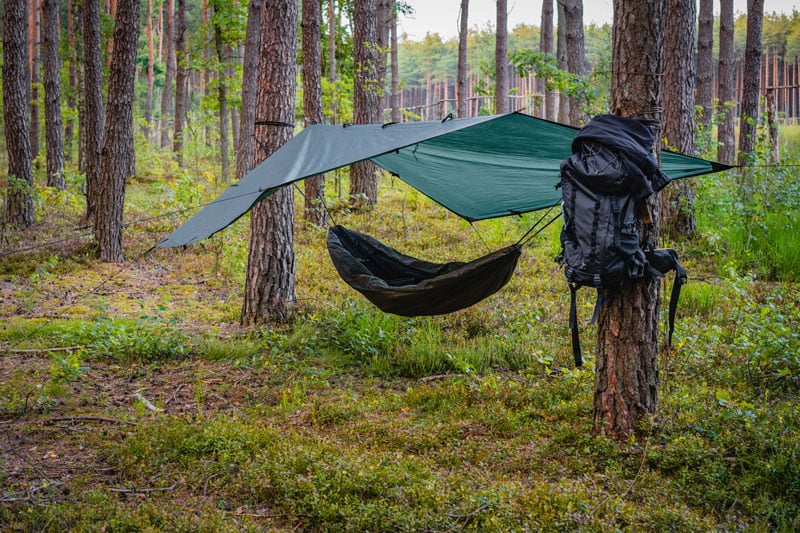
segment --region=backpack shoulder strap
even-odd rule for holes
[[[673,249],[654,249],[646,252],[646,257],[651,275],[658,279],[663,278],[667,272],[674,270],[676,273],[671,294],[669,306],[668,325],[668,332],[667,345],[671,347],[671,342],[674,329],[674,325],[678,301],[681,289],[687,278],[687,273],[684,267],[680,263],[678,259],[677,252]]]
[[[577,367],[582,367],[582,358],[578,326],[576,303],[576,300],[578,285],[574,283],[570,283],[570,301],[569,322],[569,326],[571,330],[572,346],[575,365]]]

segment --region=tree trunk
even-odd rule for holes
[[[556,51],[558,68],[564,71],[568,71],[567,56],[566,31],[566,22],[565,5],[563,1],[556,1],[557,11],[557,47]],[[569,120],[569,97],[563,92],[559,92],[558,117],[558,122],[566,124]]]
[[[236,177],[240,180],[254,165],[254,130],[256,118],[255,112],[259,70],[259,57],[261,38],[261,21],[263,5],[263,0],[251,0],[248,9],[248,17],[246,26],[242,81],[239,143],[236,148]]]
[[[760,94],[759,90],[760,78],[764,0],[748,0],[747,19],[747,28],[743,82],[743,91],[741,103],[738,165],[745,165],[752,162],[759,115],[759,106]],[[745,190],[744,198],[749,198],[752,192]],[[742,184],[747,187],[750,183],[746,182]],[[744,175],[750,175],[745,171]]]
[[[701,106],[700,120],[706,130],[710,127],[713,116],[713,80],[714,76],[713,55],[713,24],[714,20],[713,9],[713,0],[699,0],[699,6],[697,52],[697,74],[696,105]]]
[[[31,83],[30,100],[30,142],[31,156],[34,160],[38,157],[40,149],[39,143],[40,135],[40,116],[39,102],[40,96],[39,92],[40,80],[39,74],[40,54],[40,19],[39,0],[30,0],[30,18],[29,31],[30,37],[29,42],[30,52],[29,56],[30,60],[30,74],[29,78]]]
[[[234,65],[239,62],[238,51],[238,47],[235,48],[229,44],[225,46],[226,66],[225,65],[226,83],[235,79],[235,70]],[[229,106],[228,108],[230,119],[230,129],[234,153],[239,143],[239,135],[240,131],[238,109],[236,106]]]
[[[391,117],[392,122],[402,122],[402,115],[400,107],[400,97],[399,88],[400,84],[399,69],[399,52],[397,30],[397,20],[398,14],[396,9],[393,9],[391,23]]]
[[[336,81],[336,51],[335,30],[336,26],[335,7],[335,0],[328,0],[328,23],[329,33],[328,37],[329,41],[329,54],[328,77],[329,82],[332,84]]]
[[[642,281],[628,283],[615,295],[610,303],[601,307],[597,329],[597,353],[594,395],[594,425],[619,441],[623,441],[633,434],[639,416],[655,413],[658,400],[658,331],[659,283],[647,278]],[[614,27],[612,49],[612,110],[625,116],[659,123],[662,100],[661,76],[663,65],[663,0],[614,0]],[[652,217],[650,224],[645,221],[641,237],[643,241],[657,242],[659,229],[658,194],[653,194],[647,201]],[[658,142],[654,148],[658,154]]]
[[[719,106],[718,149],[717,158],[721,163],[732,164],[735,158],[735,141],[734,118],[735,109],[734,64],[734,21],[733,0],[720,0],[719,54],[718,94]]]
[[[153,0],[147,0],[147,9],[146,32],[148,48],[147,88],[145,104],[145,117],[144,132],[145,138],[149,143],[151,131],[153,100],[153,90],[155,77],[154,68],[154,42],[152,16]]]
[[[353,33],[353,42],[355,66],[354,79],[354,123],[359,124],[380,123],[380,107],[381,87],[379,80],[380,64],[382,60],[376,45],[378,40],[377,21],[377,0],[355,0],[353,15],[354,28]],[[377,201],[377,168],[373,163],[366,161],[350,166],[350,201],[353,206],[373,206]]]
[[[321,86],[322,68],[321,33],[321,5],[319,0],[302,0],[302,28],[303,102],[306,126],[313,124],[321,124],[323,120],[322,111],[322,90]],[[308,178],[304,182],[304,215],[306,220],[318,226],[324,226],[326,222],[326,216],[324,207],[325,183],[323,174]]]
[[[177,0],[177,23],[175,44],[176,68],[175,107],[173,150],[180,165],[182,161],[182,154],[184,138],[183,129],[187,116],[189,72],[189,60],[186,40],[187,36],[186,4],[188,0]]]
[[[77,166],[79,172],[86,173],[86,154],[87,150],[86,133],[86,125],[87,117],[85,99],[85,54],[84,47],[85,43],[84,38],[84,13],[83,2],[74,2],[75,16],[74,20],[76,39],[75,51],[76,70],[76,96],[78,112],[78,133]]]
[[[164,17],[166,24],[163,35],[164,47],[164,52],[165,74],[161,105],[161,147],[165,149],[169,148],[171,144],[169,136],[170,126],[170,119],[174,110],[173,97],[173,86],[175,77],[176,65],[175,54],[174,7],[174,0],[166,0],[164,3],[164,8],[166,12]]]
[[[540,43],[540,52],[553,56],[554,52],[553,33],[554,33],[553,22],[553,0],[544,0],[542,7]],[[547,79],[539,79],[538,92],[544,94],[544,116],[547,120],[556,121],[557,93],[555,90],[547,90]]]
[[[241,323],[245,325],[260,323],[272,319],[283,320],[287,318],[295,301],[295,270],[293,230],[294,206],[291,187],[283,187],[253,208],[251,218],[251,236]],[[294,115],[295,80],[297,39],[297,4],[295,0],[271,0],[264,4],[261,22],[262,30],[261,57],[257,111],[257,118],[266,122],[292,124]],[[293,130],[291,126],[263,125],[256,129],[257,159],[263,160],[292,138]]]
[[[26,228],[34,224],[33,176],[30,140],[30,70],[27,34],[29,20],[28,9],[28,0],[4,0],[2,29],[3,35],[2,91],[3,95],[4,119],[9,178],[6,194],[6,219],[0,223],[8,223],[15,227]]]
[[[122,238],[125,186],[134,165],[133,134],[133,107],[135,68],[136,63],[139,13],[139,0],[118,0],[114,34],[114,47],[109,78],[108,107],[104,135],[99,183],[99,190],[94,229],[100,259],[105,262],[123,262]]]
[[[386,86],[390,46],[391,29],[393,9],[393,0],[377,0],[377,42],[378,50],[377,52],[379,57],[377,77],[379,88],[377,117],[379,122],[385,122],[383,104]]]
[[[467,73],[468,69],[467,56],[468,33],[469,29],[468,19],[469,5],[469,0],[461,0],[459,40],[458,51],[457,78],[457,92],[456,96],[457,102],[457,113],[458,117],[463,118],[468,116],[467,85]]]
[[[566,32],[567,63],[568,71],[577,75],[583,76],[585,72],[585,60],[583,22],[583,4],[582,0],[564,0]],[[585,117],[581,110],[582,103],[578,97],[571,97],[569,105],[569,123],[573,125],[579,125]]]
[[[67,115],[64,125],[65,162],[71,162],[73,150],[74,131],[74,114],[78,109],[77,94],[78,88],[77,77],[75,27],[74,15],[75,13],[75,4],[72,0],[68,0],[67,5],[67,43],[68,77],[67,106],[72,112]]]
[[[42,0],[42,6],[43,40],[42,44],[43,52],[45,103],[45,131],[47,166],[47,185],[63,191],[66,187],[64,172],[64,147],[62,126],[60,74],[59,46],[60,29],[57,0]]]
[[[86,217],[87,221],[93,220],[97,208],[101,155],[103,144],[103,134],[105,126],[105,112],[103,102],[100,15],[99,1],[84,0],[84,47],[85,59],[84,63],[85,75],[84,87],[85,91],[85,129],[86,147],[85,154],[87,206]]]
[[[509,112],[508,95],[509,89],[508,54],[508,25],[507,0],[496,0],[497,8],[496,14],[497,20],[495,51],[496,82],[495,105],[495,109],[498,114]]]
[[[226,63],[222,34],[222,30],[219,19],[220,9],[220,0],[215,0],[214,7],[214,36],[215,48],[219,65],[217,74],[218,78],[219,133],[220,137],[221,169],[221,180],[227,184],[230,180],[229,155],[228,109],[227,94]]]
[[[695,16],[696,0],[666,0],[665,43],[664,112],[664,128],[663,132],[666,142],[666,147],[688,155],[694,155],[694,120],[695,108],[694,104],[696,75],[695,36]],[[690,179],[681,179],[665,190],[662,196],[662,221],[663,231],[672,239],[692,237],[696,229],[694,206],[695,197],[693,183]]]

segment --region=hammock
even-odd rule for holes
[[[368,235],[337,225],[328,230],[327,245],[333,263],[343,280],[383,311],[403,316],[425,316],[445,314],[469,307],[496,292],[508,282],[514,271],[521,253],[521,244],[515,244],[469,262],[432,263],[404,255]]]

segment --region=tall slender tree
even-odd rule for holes
[[[540,41],[539,49],[542,54],[554,55],[553,0],[543,0],[542,7]],[[544,115],[547,120],[556,121],[557,91],[547,89],[547,79],[539,79],[538,91],[544,94]]]
[[[353,16],[353,43],[355,67],[354,78],[354,123],[359,124],[380,123],[380,100],[382,93],[382,84],[379,77],[380,64],[383,60],[378,47],[377,10],[377,0],[354,0]],[[354,164],[350,168],[350,195],[351,203],[356,206],[371,206],[377,202],[377,168],[372,162],[367,161]]]
[[[321,124],[323,120],[322,109],[322,92],[321,83],[322,71],[321,26],[322,20],[321,5],[318,0],[302,0],[302,50],[303,104],[306,126],[313,124]],[[324,226],[326,221],[324,206],[325,183],[323,174],[306,179],[304,183],[305,192],[304,215],[306,220],[319,226]]]
[[[213,20],[214,42],[218,62],[217,83],[217,93],[219,112],[220,151],[222,164],[221,167],[221,175],[222,181],[227,183],[230,179],[229,156],[229,136],[228,125],[229,121],[228,110],[228,89],[227,85],[225,48],[223,40],[222,23],[222,4],[221,0],[214,0],[214,13]]]
[[[131,171],[134,167],[133,116],[134,85],[139,25],[139,0],[118,0],[115,20],[114,43],[109,79],[108,104],[101,161],[94,233],[100,259],[105,262],[121,262],[123,258],[122,238],[124,201],[126,180],[131,177]]]
[[[86,220],[93,220],[98,203],[101,155],[103,144],[103,136],[105,125],[105,111],[103,102],[101,44],[100,9],[99,0],[84,0],[84,53],[85,57],[84,66],[85,133],[86,145],[85,153],[86,195],[87,201]]]
[[[175,52],[174,7],[174,0],[166,0],[163,5],[165,26],[163,31],[165,74],[161,105],[161,147],[166,149],[171,146],[169,135],[170,129],[170,120],[174,111],[173,88],[175,78],[176,66]]]
[[[259,59],[261,39],[261,15],[263,7],[263,0],[251,0],[248,7],[248,17],[246,26],[242,81],[239,144],[236,148],[236,177],[240,180],[254,165],[254,132],[256,117],[256,98],[258,89]]]
[[[757,125],[759,114],[758,110],[760,95],[759,91],[762,50],[762,37],[764,0],[748,0],[747,7],[747,27],[741,108],[738,165],[750,164],[754,150]],[[746,190],[751,183],[746,182],[743,184]],[[752,192],[745,190],[745,197],[749,196]],[[744,176],[750,176],[750,173],[745,172]]]
[[[400,107],[400,93],[399,89],[400,85],[399,68],[399,50],[397,30],[399,12],[397,8],[397,2],[392,2],[393,6],[390,35],[391,43],[391,91],[390,95],[391,101],[391,122],[402,122],[402,115]]]
[[[696,68],[695,39],[696,11],[696,0],[666,0],[665,41],[664,110],[664,136],[667,147],[689,155],[694,155],[694,131]],[[662,208],[663,232],[672,238],[691,237],[697,228],[694,210],[695,196],[693,182],[689,179],[682,179],[667,189],[662,196]]]
[[[76,10],[74,0],[67,0],[67,6],[66,10],[67,18],[67,56],[66,56],[68,76],[68,85],[66,99],[67,108],[72,111],[65,116],[64,127],[65,162],[70,162],[72,157],[72,149],[75,131],[74,126],[74,117],[76,112],[78,112],[78,88],[77,61],[75,16]]]
[[[467,78],[468,64],[467,59],[468,37],[469,27],[468,23],[469,5],[469,0],[461,0],[460,17],[458,55],[457,74],[457,92],[456,96],[457,104],[457,113],[458,117],[467,117],[469,112],[468,108],[467,93]]]
[[[508,51],[508,23],[507,0],[496,0],[496,16],[497,26],[496,30],[495,53],[496,80],[495,109],[497,114],[509,112],[509,106],[508,100],[509,88]]]
[[[567,60],[567,67],[568,71],[580,76],[584,75],[585,71],[585,53],[583,23],[583,4],[582,0],[563,0],[565,13]],[[578,97],[571,97],[569,105],[569,122],[573,125],[577,125],[582,121],[584,117],[581,111],[581,103]]]
[[[60,40],[60,26],[57,0],[42,0],[42,12],[43,36],[42,42],[44,74],[45,106],[45,128],[47,179],[47,185],[62,190],[66,188],[64,173],[65,158],[62,125],[60,72],[59,50]]]
[[[714,77],[713,54],[713,24],[714,20],[713,9],[713,0],[699,0],[699,6],[697,38],[697,62],[696,105],[701,106],[702,110],[699,116],[700,121],[707,130],[710,126],[713,116],[713,81]]]
[[[735,158],[734,100],[735,96],[734,77],[734,21],[733,0],[720,0],[719,51],[718,92],[719,108],[717,114],[719,118],[717,159],[723,163],[732,164]]]
[[[31,85],[30,98],[30,144],[32,157],[36,160],[40,151],[40,110],[39,106],[40,96],[39,90],[40,84],[40,40],[41,36],[40,25],[40,17],[39,0],[30,0],[29,17],[30,15],[29,32],[29,38],[28,42],[30,49],[29,57],[30,61],[30,75],[29,77]]]
[[[145,103],[145,119],[143,128],[144,130],[145,138],[149,140],[153,117],[152,113],[153,109],[153,92],[155,80],[154,58],[155,60],[154,51],[153,12],[153,0],[147,0],[146,9],[147,9],[146,20],[146,33],[148,53],[147,80],[147,89]]]
[[[566,34],[566,22],[565,5],[564,1],[556,1],[557,13],[557,20],[556,55],[558,68],[563,71],[567,71],[568,69]],[[559,92],[558,117],[558,122],[565,123],[569,121],[569,116],[570,101],[565,92]]]
[[[253,208],[251,218],[251,233],[244,299],[241,317],[242,324],[254,324],[273,319],[282,320],[288,317],[296,300],[295,292],[294,223],[294,206],[291,187],[283,187]],[[264,123],[256,128],[256,159],[263,160],[291,139],[293,132],[297,39],[297,0],[270,0],[264,4],[261,22],[262,30],[261,55],[257,111],[257,118]]]
[[[6,210],[4,222],[20,228],[27,228],[35,222],[33,192],[34,187],[29,129],[30,75],[28,40],[28,0],[5,0],[2,11],[3,21],[2,32],[3,42],[2,87],[7,157],[8,157],[8,182],[6,195]]]
[[[597,353],[594,394],[594,425],[618,440],[627,439],[634,431],[636,422],[641,416],[655,413],[658,400],[658,282],[647,279],[629,283],[609,303],[601,307],[597,329]],[[629,117],[659,123],[662,103],[663,35],[664,0],[614,0],[614,19],[612,43],[612,73],[611,102],[613,111]],[[647,201],[652,218],[645,220],[641,239],[657,243],[659,228],[658,194],[653,194]]]
[[[182,161],[182,155],[184,140],[184,126],[187,116],[189,81],[190,70],[187,43],[187,0],[177,0],[175,51],[176,61],[175,106],[173,148],[179,162]]]

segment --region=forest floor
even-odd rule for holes
[[[553,257],[558,250],[558,229],[552,226],[522,257],[515,277],[503,291],[469,309],[443,317],[406,319],[377,312],[338,278],[324,248],[324,230],[297,221],[298,307],[292,321],[247,329],[238,325],[247,243],[245,222],[187,250],[147,250],[182,218],[155,219],[126,229],[126,262],[104,265],[93,259],[87,236],[39,247],[79,223],[52,216],[27,233],[6,233],[2,251],[36,248],[3,257],[0,275],[0,529],[6,531],[330,531],[797,530],[800,526],[800,385],[795,364],[800,347],[800,295],[796,283],[721,272],[703,238],[681,251],[692,280],[683,293],[674,347],[661,349],[660,410],[626,443],[613,442],[592,426],[593,327],[581,327],[588,363],[573,369],[567,325],[568,291]],[[532,218],[491,222],[475,229],[395,182],[382,184],[379,207],[367,213],[333,212],[340,222],[370,233],[412,255],[434,260],[474,258],[482,249],[502,246],[523,234]],[[140,207],[135,189],[126,216],[146,219],[152,209]],[[579,301],[582,324],[588,322],[594,301],[587,289]]]

